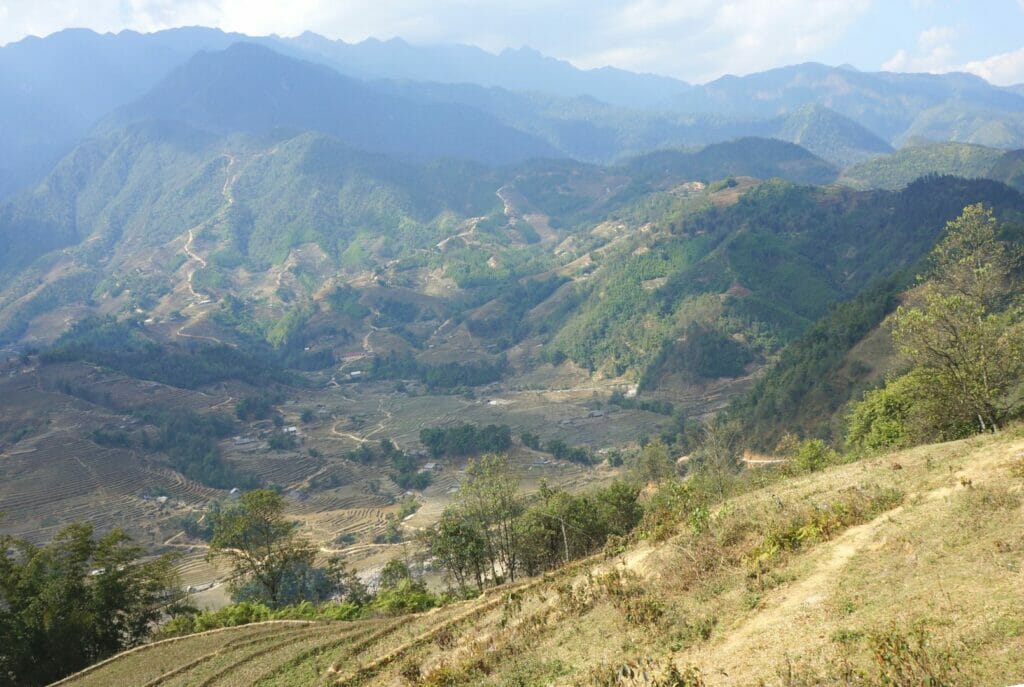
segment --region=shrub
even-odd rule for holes
[[[809,439],[801,443],[794,458],[793,465],[796,470],[807,473],[819,471],[828,465],[837,462],[839,455],[819,439]]]

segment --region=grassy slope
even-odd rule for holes
[[[818,474],[772,483],[732,499],[714,513],[708,531],[697,536],[685,525],[660,543],[640,542],[614,558],[595,557],[552,575],[493,592],[480,598],[390,624],[374,621],[352,624],[353,635],[327,624],[296,630],[294,649],[256,652],[233,643],[260,631],[252,627],[224,631],[216,666],[247,659],[248,668],[202,684],[250,684],[256,675],[268,676],[261,684],[401,684],[416,668],[449,684],[610,684],[614,668],[639,656],[701,668],[709,685],[739,685],[782,682],[781,672],[789,671],[789,684],[832,683],[839,663],[873,672],[868,636],[875,632],[922,623],[929,628],[934,647],[954,650],[964,684],[1001,685],[1017,683],[1024,672],[1024,600],[1020,595],[1020,572],[1024,550],[1024,430],[1020,426],[1002,435],[923,447],[834,468]],[[208,637],[196,636],[173,645],[136,651],[68,684],[142,683],[199,660],[169,684],[192,684],[210,676],[214,659]],[[796,550],[767,559],[756,569],[751,562],[765,534],[842,501],[863,515]],[[337,648],[303,657],[301,650],[328,634],[339,637]],[[875,500],[875,507],[860,511],[862,494],[897,492],[901,497]]]

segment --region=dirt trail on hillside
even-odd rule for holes
[[[740,684],[767,666],[765,657],[770,656],[780,660],[793,645],[794,637],[807,635],[807,629],[829,627],[828,600],[834,596],[840,573],[854,557],[884,543],[886,535],[881,531],[890,523],[898,520],[910,503],[916,507],[948,497],[965,488],[981,476],[988,476],[1006,457],[998,455],[972,453],[964,457],[965,468],[949,476],[960,485],[944,486],[922,492],[907,494],[903,504],[866,523],[849,528],[830,542],[819,545],[806,554],[814,562],[810,572],[803,578],[768,593],[756,612],[734,627],[721,629],[721,639],[697,650],[686,657],[686,661],[713,667],[707,674],[715,679],[712,684],[732,685]],[[642,566],[645,556],[637,555],[636,565]]]

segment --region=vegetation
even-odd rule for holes
[[[466,424],[449,427],[424,428],[420,432],[420,441],[435,457],[448,456],[469,456],[484,453],[500,453],[508,450],[511,445],[511,429],[506,425],[489,425],[482,427]]]
[[[527,502],[517,494],[518,481],[511,472],[507,458],[491,454],[470,462],[466,471],[467,479],[461,486],[453,504],[446,509],[427,537],[428,546],[453,583],[463,590],[472,583],[482,591],[486,582],[514,581],[517,575],[535,575],[601,549],[610,536],[625,536],[640,520],[642,509],[638,502],[639,488],[619,482],[592,493],[574,494],[542,484],[537,497]]]
[[[1024,318],[1019,301],[1019,276],[1015,273],[1017,258],[1012,247],[999,240],[997,223],[991,211],[978,204],[966,207],[961,216],[947,224],[945,236],[931,252],[929,270],[921,278],[910,305],[900,307],[894,315],[893,338],[897,348],[912,366],[909,372],[887,384],[886,389],[866,396],[852,411],[848,441],[857,448],[868,449],[960,437],[976,432],[997,431],[1011,414],[1017,401],[1011,393],[1024,377]]]
[[[952,175],[967,178],[989,177],[993,167],[1004,154],[1003,150],[965,143],[949,143],[909,145],[889,155],[882,155],[860,163],[844,170],[840,182],[859,188],[901,189],[923,175],[934,174]]]
[[[44,685],[146,640],[169,606],[179,600],[173,570],[172,555],[141,561],[144,551],[118,529],[98,537],[90,524],[73,524],[61,530],[48,545],[40,546],[6,535],[0,537],[0,684],[15,686]]]
[[[245,493],[236,504],[225,508],[214,515],[213,535],[210,540],[210,557],[223,557],[231,565],[234,594],[263,602],[272,609],[287,604],[290,584],[304,584],[304,578],[312,571],[316,550],[311,544],[297,533],[298,523],[285,520],[283,497],[269,490],[254,490]]]
[[[105,366],[142,379],[149,379],[184,388],[195,388],[230,379],[240,380],[258,386],[281,382],[289,382],[295,379],[282,371],[270,360],[258,357],[228,346],[204,346],[193,349],[185,349],[172,344],[160,344],[147,336],[138,324],[109,317],[86,319],[76,324],[40,357],[46,363],[85,361]]]
[[[436,364],[421,363],[411,354],[400,354],[392,351],[386,356],[374,357],[370,373],[376,379],[417,379],[431,389],[453,389],[485,385],[499,380],[505,373],[508,366],[507,360],[503,355],[494,361],[484,361],[464,363],[455,362]]]

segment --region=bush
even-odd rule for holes
[[[797,471],[808,473],[819,471],[828,465],[837,462],[839,457],[836,452],[819,439],[810,439],[801,443],[794,458],[793,465]]]
[[[907,424],[913,400],[910,393],[908,378],[905,376],[888,381],[884,387],[865,392],[861,401],[854,403],[847,417],[846,444],[849,450],[864,453],[906,447],[910,442],[910,434]]]

